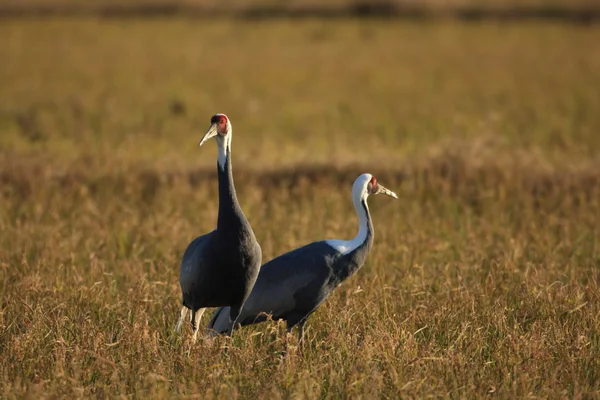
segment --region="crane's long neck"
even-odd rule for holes
[[[362,196],[359,198],[353,199],[354,206],[358,219],[358,232],[353,241],[356,245],[356,251],[366,247],[367,253],[372,245],[374,237],[374,230],[367,202],[367,196]]]
[[[364,253],[366,258],[366,256],[373,244],[373,239],[375,232],[373,228],[373,223],[371,220],[371,214],[369,211],[369,206],[367,203],[367,195],[353,199],[354,205],[354,209],[358,218],[358,232],[352,242],[354,242],[356,247],[352,252]]]
[[[340,282],[355,273],[363,265],[372,246],[374,238],[374,230],[367,202],[367,196],[365,195],[353,199],[354,206],[358,219],[358,232],[354,239],[349,242],[350,246],[345,253],[343,262],[341,262],[337,275]]]
[[[238,202],[234,185],[232,172],[230,140],[226,138],[218,141],[219,150],[217,167],[218,175],[219,199],[219,209],[218,214],[217,229],[221,231],[225,231],[233,229],[238,229],[245,221],[245,217]]]

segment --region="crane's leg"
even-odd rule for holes
[[[281,355],[284,359],[287,358],[288,354],[289,344],[290,338],[292,335],[292,330],[295,325],[290,325],[288,320],[286,331],[286,332],[283,343],[283,349],[281,353]]]
[[[301,349],[302,348],[303,342],[304,328],[305,320],[302,320],[298,325],[298,345]]]
[[[232,323],[231,316],[229,320],[230,321],[230,325],[227,331],[227,336],[231,337],[232,339],[233,335],[233,332],[236,326],[237,326],[239,314],[238,315],[238,316]]]
[[[192,318],[191,323],[193,331],[193,336],[192,338],[193,342],[196,342],[198,333],[200,320],[206,308],[202,308],[194,311],[192,309]]]
[[[238,322],[241,312],[241,308],[243,307],[235,307],[231,306],[230,308],[230,312],[229,319],[230,324],[229,328],[227,332],[227,336],[232,337],[234,329],[237,327]]]
[[[180,313],[180,317],[177,324],[175,328],[175,332],[178,334],[184,321],[186,317],[188,309],[186,306],[182,306]]]

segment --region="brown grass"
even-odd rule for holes
[[[115,22],[53,20],[45,21],[6,21],[0,32],[0,118],[0,398],[80,397],[291,398],[501,397],[592,398],[600,396],[600,249],[600,142],[598,29],[546,24],[514,25],[403,24],[353,21],[251,24],[222,21],[200,25],[184,20]],[[231,344],[226,338],[191,345],[189,332],[179,337],[172,333],[179,307],[178,262],[189,240],[214,228],[217,210],[214,145],[195,147],[212,112],[227,112],[234,124],[234,169],[239,198],[263,248],[264,260],[315,239],[352,237],[357,229],[350,199],[351,182],[360,172],[372,172],[401,199],[370,198],[376,233],[375,246],[364,268],[341,286],[309,320],[306,346],[300,354],[292,337],[289,357],[282,358],[285,327],[272,323],[241,329]]]
[[[392,9],[396,7],[408,9],[427,10],[443,10],[464,7],[478,9],[483,9],[540,8],[550,7],[569,10],[584,7],[595,7],[599,5],[597,0],[455,0],[331,0],[325,3],[315,0],[296,0],[285,2],[270,0],[231,0],[226,3],[215,0],[149,0],[135,1],[99,0],[92,3],[81,0],[0,0],[0,7],[5,6],[23,9],[41,8],[65,8],[85,10],[101,9],[105,6],[113,7],[113,9],[144,6],[167,10],[172,7],[180,7],[184,9],[214,11],[264,10],[268,9],[273,10],[332,9],[338,9],[358,7],[385,8]]]

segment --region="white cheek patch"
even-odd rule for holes
[[[218,135],[217,137],[218,151],[218,165],[221,170],[224,171],[227,160],[227,157],[231,150],[231,128],[228,134],[224,136]]]

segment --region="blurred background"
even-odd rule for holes
[[[59,397],[298,397],[468,397],[592,397],[598,394],[600,370],[599,232],[600,218],[600,4],[597,0],[545,0],[249,1],[0,0],[0,365],[0,397],[51,395]],[[280,359],[282,326],[266,324],[241,331],[229,353],[203,342],[196,347],[172,334],[180,302],[178,279],[180,256],[193,237],[214,229],[217,209],[214,143],[196,147],[216,112],[227,113],[233,124],[233,166],[238,196],[262,246],[264,261],[313,240],[352,238],[357,228],[349,190],[360,173],[372,172],[383,185],[397,192],[401,200],[370,198],[376,235],[374,248],[365,267],[336,291],[309,321],[308,344],[301,358]]]
[[[73,0],[27,1],[1,0],[2,23],[1,147],[11,156],[53,158],[52,166],[67,166],[82,159],[114,165],[148,163],[183,169],[213,161],[199,155],[193,145],[215,111],[229,113],[236,129],[236,165],[273,168],[303,164],[383,163],[392,165],[448,141],[480,139],[520,149],[536,148],[550,158],[591,157],[598,152],[597,89],[600,57],[594,35],[600,7],[596,0],[456,1],[327,2],[295,1],[85,2]]]

